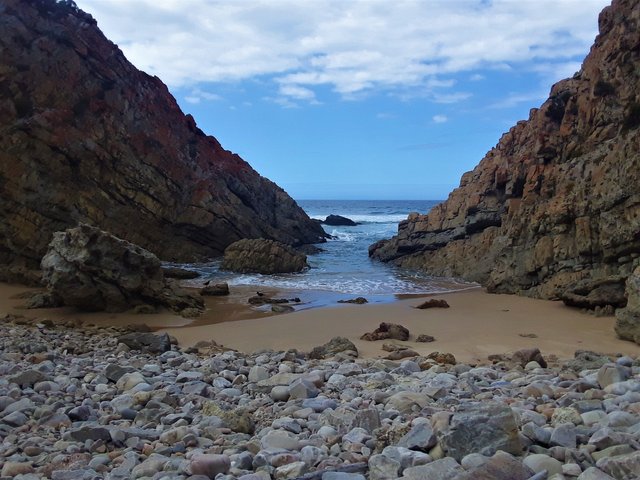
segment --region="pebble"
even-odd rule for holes
[[[125,349],[116,341],[127,329],[113,327],[87,328],[52,326],[42,330],[28,323],[20,325],[5,321],[0,328],[0,476],[19,480],[107,478],[117,480],[140,478],[155,480],[282,480],[315,475],[313,480],[368,480],[440,478],[531,478],[597,480],[628,477],[640,464],[640,361],[630,356],[589,364],[577,362],[575,368],[556,362],[542,368],[537,361],[523,364],[444,365],[423,358],[392,360],[340,358],[312,360],[297,352],[263,352],[247,355],[232,351],[170,350],[160,355]],[[48,349],[36,364],[22,346],[34,341]]]

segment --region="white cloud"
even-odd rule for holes
[[[199,88],[195,88],[191,90],[190,94],[184,97],[185,101],[192,104],[198,104],[203,101],[217,101],[222,100],[221,96],[214,93],[208,92],[203,90]]]
[[[432,118],[433,122],[438,124],[442,123],[446,123],[448,121],[448,117],[444,115],[440,114],[436,115],[435,114]]]
[[[476,82],[485,79],[485,76],[481,74],[479,74],[475,73],[477,74],[472,74],[469,78],[470,81]]]
[[[266,2],[255,0],[76,0],[79,6],[93,14],[106,35],[120,46],[130,60],[139,68],[158,76],[172,87],[192,87],[205,82],[230,82],[258,78],[273,82],[274,95],[297,102],[316,102],[315,88],[325,85],[345,98],[355,98],[372,91],[423,95],[442,102],[465,100],[469,94],[441,91],[453,87],[452,75],[465,71],[473,81],[479,79],[478,69],[534,69],[536,65],[570,65],[586,53],[596,33],[597,14],[610,0],[545,0],[529,1],[495,0],[489,3],[470,0],[422,2],[409,0],[395,0],[392,8],[383,0],[317,0],[313,1],[283,0]],[[192,99],[210,100],[207,96],[191,94]]]

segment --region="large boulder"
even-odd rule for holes
[[[501,450],[510,454],[518,455],[522,453],[522,446],[515,417],[510,407],[501,403],[488,401],[490,402],[473,402],[461,405],[453,415],[448,423],[440,425],[436,432],[440,445],[445,453],[459,461],[465,456],[472,453],[479,453],[486,456],[490,456]]]
[[[305,255],[282,243],[266,239],[244,239],[231,244],[225,251],[221,268],[240,273],[253,273],[270,274],[299,272],[308,267]]]
[[[361,337],[362,340],[371,341],[390,339],[405,341],[409,339],[410,334],[408,329],[402,325],[390,323],[382,322],[377,329],[372,332],[365,333]]]
[[[338,215],[330,214],[332,215],[327,216],[325,220],[320,223],[325,224],[331,226],[356,226],[359,224],[354,221],[346,217]]]
[[[640,345],[640,267],[637,267],[627,280],[626,285],[627,303],[626,308],[616,310],[616,319],[615,330],[617,334],[621,339],[633,341]]]
[[[44,279],[50,292],[62,300],[64,304],[88,311],[124,311],[136,306],[145,304],[169,308],[175,311],[181,311],[188,308],[202,309],[204,305],[202,299],[182,291],[173,283],[164,277],[159,259],[153,254],[146,250],[92,226],[83,224],[77,227],[55,233],[41,264]]]
[[[357,347],[348,339],[344,337],[334,337],[328,342],[320,346],[315,347],[309,354],[309,358],[316,359],[323,359],[329,357],[331,357],[343,352],[354,352],[357,357],[358,353]]]

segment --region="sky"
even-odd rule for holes
[[[552,84],[577,72],[596,35],[598,14],[609,2],[605,0],[245,0],[76,0],[77,5],[94,16],[105,35],[119,46],[134,66],[164,80],[186,114],[191,113],[202,130],[216,137],[225,148],[241,155],[261,174],[276,182],[296,199],[445,199],[466,171],[473,169],[506,131],[546,99]]]

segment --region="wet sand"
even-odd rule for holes
[[[412,308],[424,300],[420,297],[400,299],[396,302],[316,308],[275,315],[266,309],[258,310],[246,304],[246,300],[255,293],[255,287],[233,287],[230,297],[207,297],[207,311],[199,319],[185,319],[170,313],[143,315],[103,313],[79,313],[70,309],[24,310],[18,308],[25,300],[10,298],[29,289],[21,286],[0,284],[0,313],[18,313],[31,317],[48,318],[54,321],[72,320],[85,323],[116,325],[143,323],[175,336],[183,347],[192,345],[201,340],[213,340],[226,346],[246,352],[268,349],[283,350],[291,348],[308,351],[336,336],[345,336],[352,340],[364,357],[384,356],[388,353],[381,350],[382,342],[369,342],[358,340],[362,334],[375,329],[380,322],[400,323],[409,329],[413,339],[420,334],[433,335],[437,341],[429,343],[399,342],[424,355],[436,351],[453,353],[459,361],[472,362],[486,361],[488,355],[512,352],[525,347],[539,347],[545,355],[555,354],[560,358],[572,358],[575,350],[584,349],[606,353],[640,355],[640,346],[616,338],[614,332],[615,317],[596,317],[565,306],[560,302],[538,300],[510,295],[495,295],[476,289],[436,296],[447,300],[451,307],[422,310]],[[289,298],[300,293],[267,291],[267,293]],[[535,334],[536,338],[524,337],[520,334]]]

